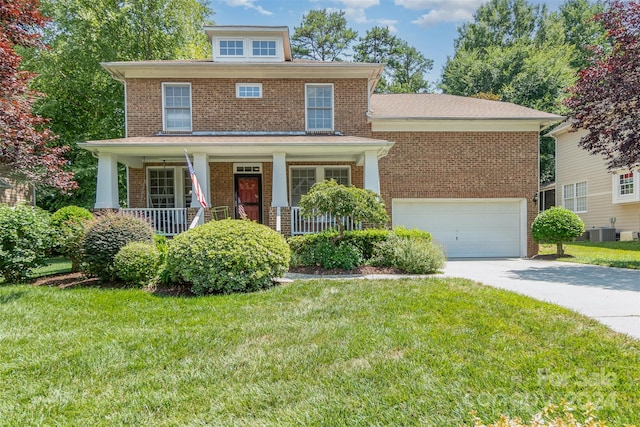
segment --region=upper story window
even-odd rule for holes
[[[275,40],[252,40],[252,56],[276,56],[276,44]]]
[[[587,181],[571,184],[563,185],[563,207],[574,212],[587,212]]]
[[[613,175],[613,184],[612,193],[613,197],[612,203],[623,203],[640,202],[640,173],[637,171],[624,171]]]
[[[333,84],[306,84],[305,89],[306,131],[333,131],[334,110],[333,95]]]
[[[236,98],[262,98],[262,83],[236,83]]]
[[[225,39],[219,41],[219,54],[222,56],[244,56],[244,40],[223,40]]]
[[[188,83],[162,83],[163,93],[163,131],[192,131],[191,114],[191,85]]]

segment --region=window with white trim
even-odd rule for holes
[[[147,170],[148,208],[175,208],[190,207],[191,203],[191,187],[192,185],[189,172],[187,168],[179,167],[149,167]]]
[[[236,98],[262,98],[262,83],[236,83]]]
[[[219,41],[219,56],[244,56],[244,39],[223,39]]]
[[[252,56],[276,56],[276,40],[252,40]]]
[[[619,196],[625,196],[634,194],[634,175],[633,171],[625,173],[619,175],[618,192]]]
[[[563,207],[574,212],[587,212],[587,181],[564,185],[563,188]]]
[[[305,91],[306,129],[309,131],[333,131],[333,126],[334,107],[333,98],[333,84],[305,84]]]
[[[332,179],[339,183],[346,186],[350,185],[350,166],[296,166],[290,168],[290,186],[291,206],[298,206],[301,196],[307,193],[315,183],[328,179]]]
[[[162,83],[163,93],[163,117],[164,131],[192,131],[191,114],[191,85],[188,83]]]

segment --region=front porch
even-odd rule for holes
[[[119,212],[125,214],[136,216],[149,222],[158,234],[171,237],[186,231],[196,215],[198,208],[168,208],[164,209],[156,208],[121,208]],[[282,228],[282,232],[288,231],[287,235],[299,235],[322,232],[328,230],[337,228],[336,219],[330,215],[322,215],[310,219],[306,219],[301,216],[299,207],[287,208],[290,212],[285,217],[281,224]],[[215,220],[224,219],[216,215],[215,210],[208,208],[204,210],[204,222]],[[355,224],[350,221],[346,222],[347,229],[360,229],[362,224]]]
[[[226,209],[228,217],[237,218],[245,215],[286,235],[293,235],[320,232],[335,226],[335,219],[328,217],[305,220],[301,218],[297,205],[301,195],[305,194],[314,183],[326,179],[334,179],[340,183],[380,192],[378,160],[386,154],[394,143],[387,141],[337,135],[293,135],[277,136],[220,135],[216,136],[158,136],[147,138],[126,138],[118,140],[88,142],[81,145],[98,156],[98,180],[95,209],[119,209],[117,186],[117,163],[124,163],[127,167],[127,206],[123,211],[148,219],[160,234],[172,236],[187,230],[200,205],[193,195],[189,173],[186,167],[185,150],[189,153],[208,207],[201,222],[220,218],[211,207]]]

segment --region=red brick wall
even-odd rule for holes
[[[527,202],[528,231],[537,213],[537,207],[532,200],[538,189],[538,134],[533,132],[378,132],[371,135],[376,138],[394,141],[394,145],[387,156],[381,159],[379,164],[381,193],[389,211],[392,198],[525,198]],[[532,256],[538,252],[529,232],[528,245],[528,256]]]
[[[367,85],[366,79],[323,80],[279,79],[256,80],[252,79],[195,79],[178,81],[192,82],[192,118],[194,131],[305,131],[305,83],[334,83],[334,103],[335,131],[350,135],[369,132],[365,114],[368,108]],[[162,130],[162,83],[177,80],[151,79],[129,79],[127,83],[128,136],[132,137],[153,135]],[[235,97],[235,83],[261,82],[263,89],[263,97],[259,99],[239,99]]]

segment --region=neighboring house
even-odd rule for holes
[[[556,206],[562,206],[575,212],[581,217],[587,230],[604,227],[614,227],[619,231],[640,231],[640,170],[619,170],[611,172],[607,170],[605,161],[600,155],[592,155],[578,145],[579,140],[586,134],[586,130],[571,131],[571,123],[565,122],[548,134],[556,139]]]
[[[14,206],[20,203],[31,205],[33,205],[35,199],[33,186],[27,183],[19,182],[10,178],[0,177],[0,204],[7,204],[11,206]]]
[[[426,229],[443,245],[449,257],[532,256],[538,251],[528,231],[538,209],[533,199],[538,191],[538,131],[562,117],[506,103],[436,94],[373,95],[384,64],[292,60],[287,27],[206,26],[205,30],[212,42],[212,60],[119,62],[103,64],[104,68],[126,85],[126,138],[87,142],[80,145],[98,156],[98,187],[95,208],[118,209],[117,162],[128,166],[128,208],[153,218],[158,228],[168,235],[181,231],[197,211],[185,162],[185,149],[191,157],[209,206],[228,206],[232,217],[237,217],[240,204],[249,217],[288,235],[322,229],[324,220],[304,221],[299,216],[298,202],[314,183],[327,178],[381,193],[394,224]]]

